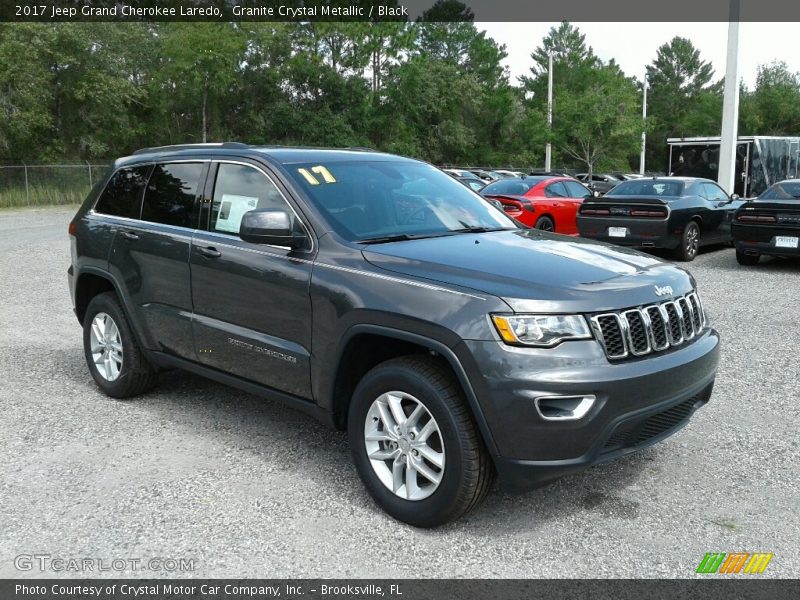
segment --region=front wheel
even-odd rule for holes
[[[680,243],[675,251],[675,255],[678,260],[688,262],[694,260],[697,254],[699,249],[701,233],[698,224],[694,221],[690,221],[686,226],[682,234]]]
[[[359,383],[354,393],[348,416],[348,430],[353,458],[359,474],[371,496],[388,513],[397,519],[418,527],[434,527],[459,518],[477,506],[487,494],[494,476],[492,464],[474,423],[460,387],[452,373],[445,365],[431,358],[414,356],[388,360],[369,371]]]

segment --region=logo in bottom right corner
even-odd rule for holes
[[[697,573],[706,574],[747,574],[751,575],[760,574],[764,572],[772,559],[774,553],[759,553],[735,552],[733,553],[706,553],[700,563],[696,570]]]

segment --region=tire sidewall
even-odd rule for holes
[[[537,219],[534,225],[534,228],[539,230],[546,231],[555,232],[555,224],[552,218],[546,216],[542,216]],[[545,229],[539,226],[544,222],[548,222],[552,229]]]
[[[108,294],[101,294],[92,299],[88,307],[84,318],[83,335],[84,354],[92,377],[103,392],[112,397],[123,397],[128,387],[128,380],[133,376],[136,365],[132,364],[137,350],[136,342],[120,305]],[[91,356],[90,339],[91,324],[98,313],[106,313],[113,319],[119,331],[121,343],[123,350],[123,360],[119,376],[113,381],[109,381],[101,376]]]
[[[696,257],[699,252],[701,232],[700,228],[696,221],[690,221],[686,226],[681,237],[680,258],[685,261],[691,261]],[[687,247],[689,232],[693,229],[695,229],[697,233],[696,238],[697,247],[692,254],[689,254]]]
[[[360,475],[369,493],[387,513],[400,520],[422,527],[436,526],[449,520],[448,515],[458,511],[457,498],[463,482],[465,450],[457,434],[458,427],[439,392],[428,380],[399,365],[391,365],[370,373],[360,382],[354,393],[348,416],[348,431],[353,459]],[[435,492],[424,500],[412,501],[400,498],[383,485],[374,472],[366,452],[364,436],[365,419],[370,406],[380,395],[390,391],[402,391],[412,395],[424,404],[438,424],[445,452],[445,466],[443,478]]]

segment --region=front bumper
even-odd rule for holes
[[[796,247],[777,247],[776,242],[777,237],[800,237],[800,227],[786,227],[779,225],[764,226],[760,225],[745,225],[732,223],[732,234],[735,246],[737,250],[746,254],[759,255],[788,256],[800,256],[800,244]]]
[[[671,231],[667,220],[659,219],[655,220],[622,218],[583,217],[579,215],[577,219],[578,229],[581,237],[592,239],[618,245],[639,248],[651,248],[674,249],[679,245],[682,231],[675,232]],[[609,228],[625,228],[625,237],[618,237],[609,235]]]
[[[679,348],[634,359],[610,363],[595,340],[566,342],[553,349],[512,348],[499,342],[463,341],[483,376],[476,386],[476,392],[498,453],[495,462],[499,475],[507,487],[516,490],[530,489],[572,472],[655,443],[680,429],[696,409],[710,400],[719,355],[719,336],[713,329],[706,329],[700,336]],[[537,396],[594,395],[597,401],[582,419],[568,421],[551,421],[544,419],[535,406]]]

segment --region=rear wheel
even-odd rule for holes
[[[114,398],[126,398],[138,395],[148,390],[155,384],[157,376],[153,368],[144,356],[136,340],[116,294],[108,292],[94,297],[89,304],[84,319],[84,350],[87,363],[94,380],[103,392]]]
[[[690,221],[685,227],[681,237],[681,241],[678,247],[675,251],[675,255],[678,260],[688,262],[694,260],[699,250],[701,233],[698,224],[694,221]]]
[[[491,461],[478,433],[458,382],[446,366],[427,357],[403,357],[385,362],[370,370],[359,383],[354,393],[348,416],[348,429],[352,454],[359,474],[371,496],[388,513],[397,519],[418,527],[434,527],[459,518],[477,506],[487,494],[494,475]]]
[[[760,259],[760,255],[747,254],[738,250],[737,249],[736,256],[737,262],[741,265],[748,266],[752,266],[757,265]]]
[[[543,216],[539,217],[535,223],[534,228],[540,230],[554,232],[555,228],[554,221],[549,216]]]

